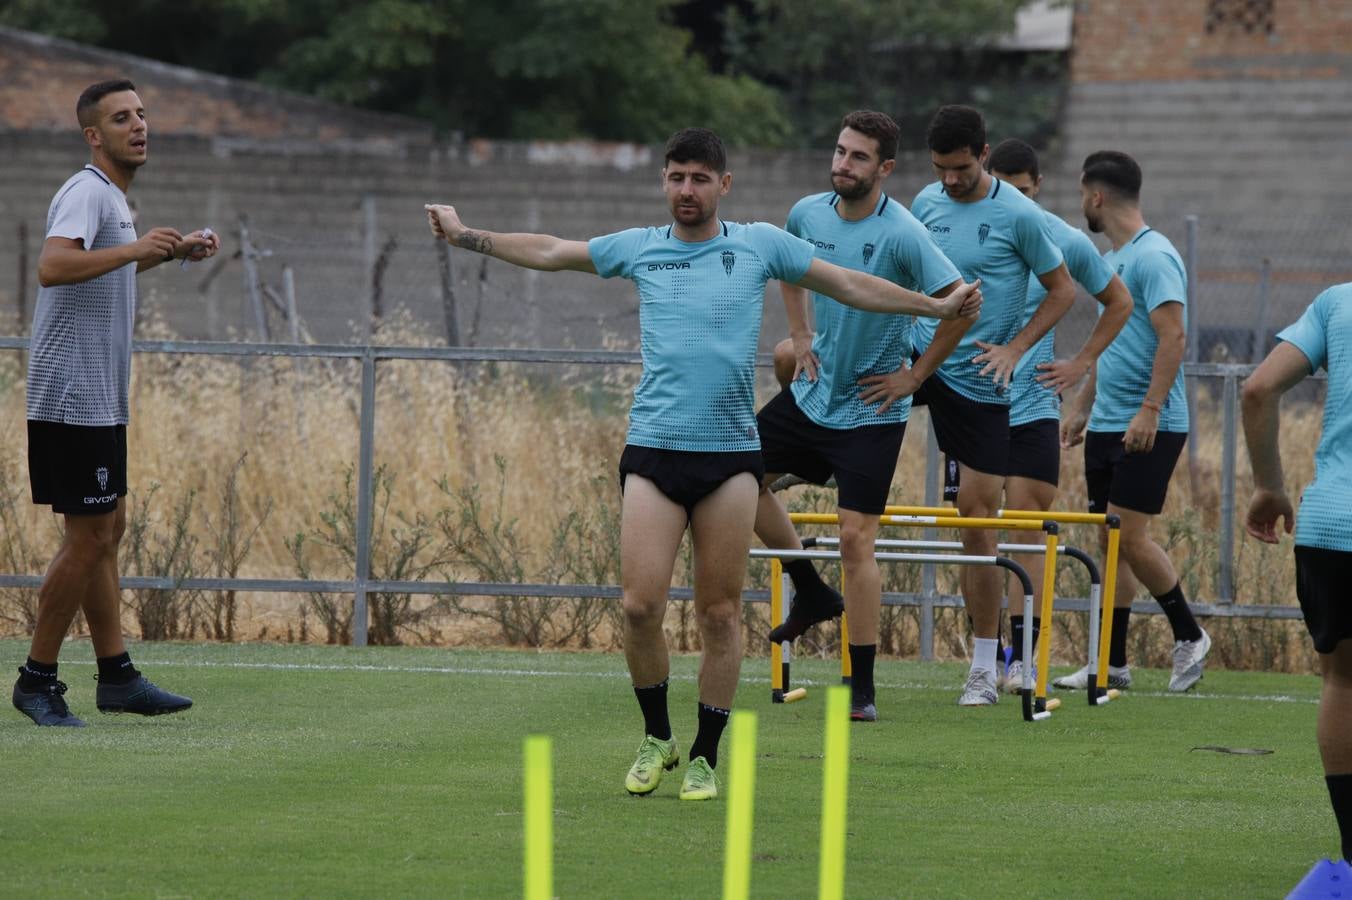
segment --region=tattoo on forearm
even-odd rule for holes
[[[492,239],[484,233],[471,230],[467,230],[459,236],[456,242],[459,247],[487,255],[492,254],[493,244]]]

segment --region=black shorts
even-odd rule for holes
[[[1307,627],[1317,652],[1324,654],[1333,653],[1341,640],[1352,639],[1352,606],[1349,602],[1347,585],[1352,582],[1352,553],[1343,551],[1297,545],[1295,549],[1297,594]]]
[[[912,398],[913,406],[926,405],[929,409],[939,446],[949,457],[977,471],[994,475],[1005,476],[1009,460],[1009,408],[1005,405],[978,402],[963,396],[944,383],[937,373],[928,378]]]
[[[91,427],[33,420],[27,422],[28,440],[28,457],[33,503],[51,506],[54,513],[82,515],[105,514],[116,510],[118,498],[127,494],[127,453],[125,425]]]
[[[1060,453],[1059,420],[1042,419],[1011,427],[1009,434],[1009,456],[1006,477],[1024,477],[1057,486],[1059,481]],[[960,483],[958,461],[950,456],[945,458],[943,497],[945,501],[956,502]]]
[[[1007,476],[1020,477],[1036,480],[1055,486],[1059,484],[1060,452],[1060,424],[1058,419],[1041,419],[1010,427],[1010,450]]]
[[[757,417],[765,469],[769,472],[794,474],[816,484],[823,484],[834,475],[838,488],[838,504],[841,508],[868,514],[882,514],[886,505],[906,427],[905,422],[860,426],[848,429],[827,428],[812,421],[799,408],[790,390],[783,390],[760,410]]]
[[[760,451],[720,452],[696,452],[660,449],[626,444],[619,463],[619,480],[622,493],[627,475],[634,474],[653,482],[662,494],[685,509],[688,517],[692,516],[695,505],[719,488],[726,481],[743,472],[753,474],[758,486],[765,473]]]
[[[1155,516],[1162,511],[1171,477],[1187,437],[1187,433],[1171,432],[1157,432],[1153,449],[1147,453],[1127,453],[1123,442],[1124,432],[1090,432],[1086,436],[1084,448],[1085,474],[1090,512],[1105,513],[1109,503],[1128,510]]]

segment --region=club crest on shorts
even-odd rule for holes
[[[983,245],[988,237],[990,232],[990,225],[986,223],[982,223],[978,229],[978,240],[980,245]]]
[[[108,483],[109,471],[106,467],[98,467],[95,471],[95,476],[99,486],[100,491],[106,492]]]
[[[726,250],[721,253],[721,258],[723,266],[727,275],[731,277],[735,263],[735,253],[730,250]]]
[[[875,246],[871,243],[867,243],[863,245],[862,255],[863,261],[866,266],[869,263],[875,251]]]

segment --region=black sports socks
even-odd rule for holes
[[[1126,644],[1131,611],[1130,607],[1115,608],[1113,612],[1112,631],[1110,638],[1109,665],[1117,667],[1127,666]]]
[[[37,662],[29,656],[25,663],[19,667],[19,683],[21,688],[29,692],[57,681],[58,663],[49,664]]]
[[[672,734],[667,707],[668,678],[655,685],[644,687],[634,687],[634,691],[640,705],[645,721],[645,733],[660,740],[671,740]]]
[[[1342,774],[1338,775],[1326,775],[1325,779],[1336,819],[1339,827],[1341,838],[1341,851],[1344,860],[1352,860],[1352,774]]]
[[[874,675],[874,666],[876,655],[876,644],[862,645],[850,643],[848,649],[851,667],[851,696],[853,705],[873,703],[875,698]]]
[[[1011,615],[1009,619],[1010,623],[1012,652],[1011,661],[1021,661],[1023,657],[1025,618],[1020,615]],[[1032,639],[1035,652],[1040,634],[1041,618],[1035,616],[1032,620]]]
[[[98,679],[101,684],[126,684],[136,679],[140,673],[133,665],[128,652],[124,652],[117,656],[97,658]]]
[[[698,703],[698,731],[694,742],[691,746],[688,757],[692,761],[698,757],[704,757],[711,768],[715,768],[717,764],[718,745],[723,731],[729,720],[730,710]]]
[[[1182,591],[1180,582],[1166,593],[1155,598],[1167,616],[1176,641],[1195,641],[1201,639],[1202,633],[1192,614]]]

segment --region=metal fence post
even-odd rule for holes
[[[1226,374],[1223,379],[1222,403],[1223,407],[1223,437],[1221,477],[1221,507],[1218,561],[1219,565],[1217,591],[1217,603],[1234,603],[1233,579],[1236,451],[1237,435],[1237,409],[1238,375]]]
[[[934,657],[934,599],[937,593],[936,571],[934,564],[924,564],[922,568],[922,583],[920,615],[920,652],[922,661],[931,661]],[[932,422],[927,432],[925,491],[925,505],[932,507],[938,505],[941,466],[936,434]],[[922,537],[927,540],[936,540],[937,532],[933,529],[924,529]]]
[[[361,384],[361,400],[359,418],[359,445],[357,514],[356,529],[356,562],[353,620],[353,645],[366,646],[368,636],[368,619],[367,587],[371,573],[371,546],[373,467],[375,407],[376,361],[373,348],[368,345],[362,357]]]

